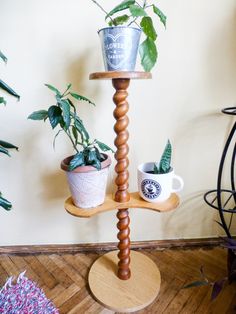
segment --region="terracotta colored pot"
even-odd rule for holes
[[[111,159],[108,155],[104,154],[107,159],[101,163],[101,170],[98,170],[92,166],[82,166],[78,167],[72,171],[68,171],[68,166],[73,156],[68,157],[64,159],[61,163],[61,168],[66,171],[67,179],[73,202],[75,206],[83,208],[88,208],[95,207],[100,205],[104,202],[106,191],[107,180],[109,167],[111,163]]]

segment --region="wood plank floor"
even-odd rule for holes
[[[214,280],[222,278],[226,276],[226,250],[219,248],[213,249],[175,250],[142,250],[142,252],[151,258],[159,267],[162,277],[162,281],[160,293],[158,297],[150,306],[145,309],[134,313],[145,314],[157,314],[161,313],[170,314],[174,314],[178,313],[187,314],[197,313],[201,314],[210,313],[218,314],[231,313],[236,313],[236,284],[229,285],[224,289],[215,301],[210,302],[210,287],[203,287],[188,289],[181,289],[183,285],[199,278],[199,269],[203,264],[205,272],[210,280]],[[100,314],[109,314],[114,312],[106,309],[99,304],[91,297],[86,281],[89,269],[92,264],[100,254],[92,253],[85,254],[79,253],[77,254],[67,254],[59,255],[55,254],[43,255],[26,255],[22,256],[8,255],[0,255],[0,286],[3,285],[8,277],[13,275],[17,276],[21,272],[26,270],[27,277],[37,282],[44,291],[48,298],[50,298],[58,308],[61,314],[81,314],[85,313]]]

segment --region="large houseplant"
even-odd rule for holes
[[[168,140],[159,162],[149,162],[139,165],[138,170],[138,187],[140,196],[145,200],[149,202],[160,202],[164,201],[168,199],[171,193],[180,191],[183,187],[184,183],[180,176],[175,175],[173,168],[171,167],[171,163],[172,147],[170,141]],[[177,188],[173,188],[173,182],[174,180],[178,181],[179,187]]]
[[[102,40],[102,45],[105,67],[109,71],[118,70],[133,71],[135,67],[137,52],[138,49],[141,59],[141,63],[145,71],[150,71],[154,66],[157,60],[158,55],[156,41],[158,35],[153,22],[154,18],[158,17],[162,24],[166,27],[166,17],[160,9],[154,4],[147,0],[140,1],[132,0],[124,0],[108,12],[96,0],[92,0],[105,14],[105,19],[109,27],[100,30],[99,34]],[[139,45],[139,40],[142,32],[144,36],[143,42]]]
[[[9,149],[14,149],[18,150],[18,147],[8,142],[1,140],[0,141],[0,153],[5,155],[10,156]],[[9,94],[19,99],[20,97],[12,88],[3,81],[0,78],[0,88]],[[12,207],[12,205],[10,201],[3,197],[1,191],[0,193],[0,207],[4,208],[6,210],[10,210]],[[4,61],[5,63],[7,62],[7,58],[0,50],[0,59]],[[6,105],[6,101],[4,97],[0,95],[0,104],[2,104]]]
[[[83,122],[78,115],[76,108],[71,98],[88,102],[94,105],[94,103],[87,98],[71,91],[71,83],[67,86],[66,91],[62,93],[56,88],[48,84],[45,85],[55,93],[56,104],[51,106],[46,110],[41,110],[33,112],[28,118],[32,120],[48,120],[53,130],[57,126],[59,129],[54,138],[54,145],[57,136],[62,132],[64,132],[70,141],[75,152],[75,154],[64,159],[61,164],[61,168],[66,171],[70,190],[74,204],[79,207],[86,208],[94,207],[100,205],[104,200],[108,171],[111,161],[110,157],[102,152],[113,151],[110,147],[96,139],[95,140],[91,140],[88,132],[85,127]]]

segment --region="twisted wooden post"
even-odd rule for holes
[[[117,121],[115,124],[114,129],[117,135],[114,143],[117,148],[115,156],[117,163],[115,169],[117,176],[115,182],[117,186],[117,190],[115,196],[115,201],[120,202],[126,202],[130,200],[130,196],[128,190],[128,184],[129,174],[127,169],[129,164],[128,155],[129,148],[127,143],[129,135],[127,128],[129,120],[126,114],[129,108],[128,104],[126,100],[127,96],[128,96],[127,89],[129,85],[130,79],[113,79],[112,82],[116,92],[114,95],[113,100],[117,108],[114,111],[114,116]],[[118,220],[117,227],[119,231],[117,236],[119,240],[118,248],[119,250],[118,256],[119,260],[118,265],[118,277],[123,280],[126,280],[130,278],[131,274],[129,267],[130,261],[130,242],[129,233],[130,235],[129,222],[130,222],[128,209],[127,208],[123,209],[119,209],[117,215]]]

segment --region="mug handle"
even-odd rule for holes
[[[172,188],[172,192],[178,192],[182,190],[184,186],[184,182],[182,178],[179,176],[174,174],[173,176],[173,180],[177,180],[180,186],[177,188],[176,189]]]

